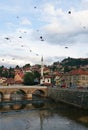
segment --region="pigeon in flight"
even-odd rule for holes
[[[71,14],[71,11],[68,11],[68,14]]]

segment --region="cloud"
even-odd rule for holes
[[[81,9],[88,9],[88,0],[81,0]]]
[[[20,23],[22,25],[31,25],[31,23],[29,19],[25,17],[23,18],[22,19]]]
[[[86,34],[88,33],[88,10],[83,10],[77,11],[74,9],[71,10],[71,14],[69,14],[66,12],[60,9],[59,10],[54,8],[54,5],[47,5],[51,7],[52,8],[44,8],[45,12],[42,12],[46,14],[44,16],[45,22],[47,18],[47,24],[42,27],[42,29],[44,32],[44,34],[47,40],[48,43],[49,41],[49,44],[56,44],[63,45],[71,43],[74,43],[75,44],[79,42],[79,43],[83,43],[83,44],[88,42],[88,39]],[[48,13],[47,11],[48,9]],[[46,19],[45,18],[46,15]]]
[[[45,58],[44,56],[44,64],[49,65],[51,65],[55,62],[59,61],[60,62],[65,58],[67,57],[64,56],[50,56]]]
[[[18,62],[20,66],[28,62],[32,64],[40,63],[40,59],[43,54],[45,61],[47,64],[51,64],[54,60],[58,60],[61,57],[69,57],[67,56],[76,57],[87,56],[88,40],[88,10],[86,6],[88,4],[88,0],[81,0],[76,2],[67,0],[54,0],[56,1],[48,0],[43,0],[39,2],[39,0],[37,3],[32,0],[28,1],[25,3],[25,0],[15,0],[14,2],[10,1],[10,3],[6,2],[2,2],[0,3],[1,19],[0,42],[0,55],[1,59],[4,57],[10,65],[12,62],[15,66]],[[45,41],[41,41],[40,36],[42,36],[44,40]],[[5,37],[9,37],[10,39],[11,40],[6,40]],[[69,9],[71,12],[71,14],[68,13]],[[14,56],[15,60],[11,61]],[[69,49],[65,49],[65,46],[69,47],[67,48]],[[35,10],[34,6],[38,7]],[[39,56],[35,55],[39,53]],[[7,64],[5,62],[5,61],[3,63]],[[32,50],[32,52],[29,51]],[[21,37],[23,38],[18,38]]]

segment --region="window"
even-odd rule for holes
[[[82,76],[82,80],[85,80],[86,79],[85,76]]]

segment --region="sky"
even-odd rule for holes
[[[9,66],[15,67],[17,65],[22,66],[29,63],[32,65],[39,64],[41,64],[41,58],[43,55],[44,63],[44,64],[48,65],[52,65],[53,63],[54,62],[63,60],[63,59],[68,57],[77,58],[88,58],[88,0],[2,0],[4,1],[0,1],[0,65]]]

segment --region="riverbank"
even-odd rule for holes
[[[62,102],[66,103],[70,105],[72,105],[76,107],[82,108],[83,109],[88,110],[88,90],[84,90],[80,89],[81,90],[75,89],[71,89],[65,88],[67,89],[63,88],[48,88],[48,97],[52,99],[56,102]]]

